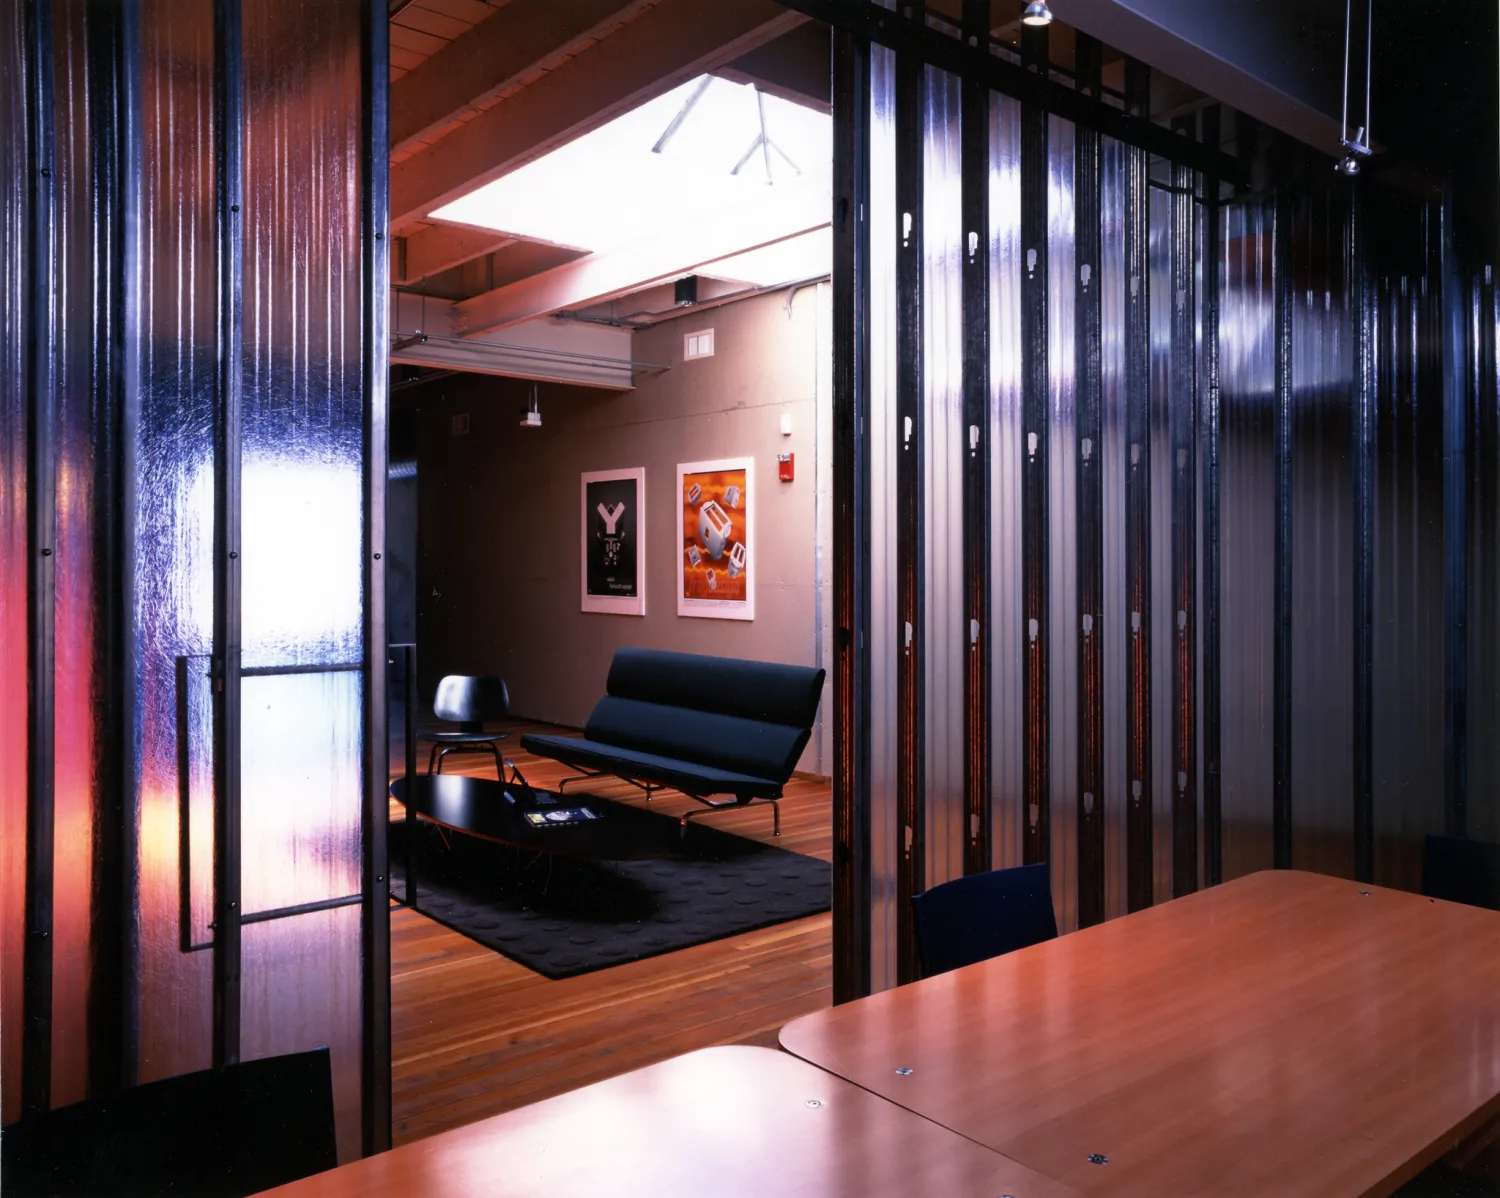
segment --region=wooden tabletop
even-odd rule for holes
[[[268,1192],[287,1198],[332,1198],[338,1196],[589,1198],[825,1198],[910,1198],[914,1195],[1034,1198],[1078,1198],[1075,1191],[785,1054],[762,1048],[724,1047],[699,1051],[424,1140]]]
[[[1125,1195],[1384,1195],[1500,1112],[1500,914],[1318,875],[1284,871],[1253,875],[994,960],[799,1019],[781,1031],[787,1050],[1081,1191]]]

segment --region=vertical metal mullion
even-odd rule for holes
[[[1202,642],[1204,885],[1212,886],[1222,882],[1222,698],[1220,610],[1221,562],[1220,493],[1221,401],[1219,335],[1221,211],[1218,178],[1208,174],[1203,181],[1204,213],[1202,322],[1204,384],[1203,425],[1205,440],[1203,527],[1203,638]],[[1221,110],[1215,105],[1203,113],[1203,141],[1214,150],[1220,148]]]
[[[1105,827],[1103,807],[1103,499],[1101,446],[1102,434],[1102,310],[1100,268],[1102,244],[1101,137],[1097,130],[1081,124],[1075,130],[1075,279],[1077,414],[1077,621],[1074,632],[1078,637],[1078,794],[1077,798],[1078,926],[1100,923],[1105,915]],[[1102,46],[1096,39],[1080,34],[1076,44],[1077,88],[1094,99],[1102,97]]]
[[[241,905],[240,748],[241,735],[240,652],[242,615],[240,559],[241,489],[242,300],[243,234],[242,215],[243,133],[242,17],[240,0],[215,0],[216,82],[219,134],[217,150],[218,316],[219,353],[216,379],[214,581],[214,841],[213,1062],[218,1068],[239,1061],[240,1046]]]
[[[1444,731],[1445,831],[1452,836],[1467,836],[1467,675],[1468,531],[1467,406],[1469,339],[1466,335],[1468,304],[1454,243],[1452,192],[1446,188],[1440,212],[1439,261],[1439,290],[1435,305],[1439,320],[1437,352],[1441,362],[1443,461],[1444,675]]]
[[[1196,672],[1197,578],[1196,541],[1198,528],[1196,483],[1197,465],[1196,293],[1195,278],[1196,234],[1195,171],[1179,161],[1173,167],[1170,243],[1170,269],[1172,278],[1169,418],[1173,457],[1171,468],[1173,625],[1175,632],[1173,664],[1172,894],[1177,897],[1198,889],[1197,732]],[[1192,116],[1177,121],[1177,129],[1190,138],[1194,132]]]
[[[963,405],[966,442],[963,464],[965,618],[967,633],[965,693],[965,789],[966,811],[964,873],[988,871],[992,860],[991,749],[990,533],[989,342],[989,134],[990,92],[982,83],[966,79],[962,83],[961,120],[962,223],[965,235],[962,268],[963,308]],[[989,0],[965,0],[964,26],[967,36],[989,38]]]
[[[56,380],[57,282],[54,218],[55,111],[51,0],[32,0],[27,6],[30,208],[28,279],[27,369],[29,377],[28,464],[28,747],[23,969],[22,1106],[25,1115],[43,1114],[51,1107],[53,958],[53,891],[55,791],[55,682]]]
[[[363,642],[364,772],[362,956],[362,1144],[365,1155],[387,1150],[391,1144],[390,917],[387,834],[389,819],[388,643],[385,556],[389,442],[389,255],[387,251],[389,174],[389,15],[385,0],[365,0],[362,16],[362,129],[364,145],[361,157],[363,285],[363,452],[365,481]]]
[[[100,760],[108,763],[99,780],[97,839],[92,865],[93,910],[88,1003],[90,1093],[112,1093],[131,1083],[135,1073],[134,1033],[136,1001],[132,943],[135,849],[133,796],[136,773],[134,746],[133,568],[135,495],[135,441],[140,407],[129,356],[140,306],[128,286],[127,271],[136,265],[131,250],[139,176],[130,139],[136,135],[135,109],[138,69],[138,0],[124,0],[89,10],[88,45],[92,121],[91,138],[95,296],[96,493],[103,501],[95,551],[98,574],[105,582],[96,634],[101,671]]]
[[[1021,243],[1025,259],[1021,280],[1022,342],[1022,410],[1025,460],[1022,477],[1023,700],[1023,860],[1027,863],[1047,861],[1050,845],[1048,681],[1049,532],[1049,491],[1050,483],[1047,289],[1048,267],[1048,112],[1035,104],[1023,104],[1021,118]],[[1049,69],[1047,27],[1024,26],[1022,34],[1023,67],[1046,76]]]
[[[1276,868],[1292,868],[1292,507],[1293,406],[1292,383],[1291,205],[1284,189],[1277,189],[1273,210],[1273,277],[1275,348],[1274,476],[1275,495],[1273,719],[1273,862]]]
[[[897,469],[897,600],[900,642],[898,662],[898,815],[902,838],[898,860],[897,913],[899,983],[918,977],[910,898],[924,888],[925,837],[924,748],[922,737],[923,687],[923,444],[923,187],[924,183],[923,116],[925,64],[914,52],[899,52],[896,67],[896,183],[898,216],[896,270],[897,301],[896,396],[899,453]],[[914,5],[914,22],[922,22],[922,5]]]
[[[833,501],[834,573],[833,577],[835,754],[834,763],[834,839],[833,997],[836,1004],[865,996],[871,991],[870,668],[870,607],[868,405],[870,46],[855,34],[836,29],[833,50],[834,160],[833,299]]]
[[[1352,453],[1354,538],[1353,551],[1353,826],[1355,877],[1362,882],[1374,881],[1374,783],[1373,760],[1374,710],[1374,525],[1376,375],[1374,367],[1375,322],[1368,271],[1367,229],[1362,186],[1356,184],[1351,192],[1347,250],[1353,359],[1353,436]]]
[[[1125,530],[1128,662],[1128,805],[1126,815],[1127,865],[1127,910],[1134,911],[1152,905],[1154,893],[1151,731],[1150,393],[1149,182],[1147,153],[1132,145],[1125,150],[1125,277],[1124,316],[1126,460]],[[1126,60],[1126,110],[1137,117],[1149,115],[1150,79],[1148,67],[1134,60]]]

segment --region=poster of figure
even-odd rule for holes
[[[677,492],[681,518],[677,568],[679,615],[750,620],[754,616],[753,458],[681,464],[677,468]]]
[[[645,468],[583,473],[581,477],[582,511],[582,611],[644,616],[645,612],[645,543],[644,526]]]

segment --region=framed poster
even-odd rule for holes
[[[645,468],[590,472],[581,474],[582,522],[582,558],[581,579],[583,611],[643,616],[645,612],[645,527],[644,522]]]
[[[680,511],[679,542],[677,558],[677,602],[679,615],[714,618],[752,620],[754,616],[754,585],[753,458],[740,458],[677,465],[677,502]]]

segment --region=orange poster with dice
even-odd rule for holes
[[[682,464],[678,466],[678,490],[681,518],[678,570],[678,611],[680,615],[740,619],[753,619],[753,568],[752,513],[753,459],[732,459],[720,461]]]

